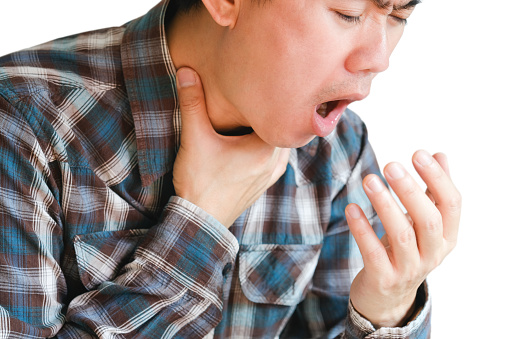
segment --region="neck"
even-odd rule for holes
[[[222,72],[221,54],[222,50],[221,45],[222,39],[229,28],[220,26],[212,20],[208,12],[203,6],[198,9],[192,10],[188,13],[178,13],[166,27],[166,35],[172,60],[176,69],[185,66],[192,68],[199,74],[204,90],[208,114],[213,127],[219,133],[227,135],[243,134],[251,131],[248,124],[238,111],[223,94],[219,76]]]

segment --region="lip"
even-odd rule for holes
[[[327,101],[328,102],[337,101],[336,105],[329,113],[326,117],[323,117],[316,112],[320,104],[315,107],[315,111],[313,115],[312,126],[314,134],[320,137],[324,137],[332,133],[336,126],[340,118],[352,102],[361,100],[365,98],[367,94],[354,93],[347,96],[343,96],[342,98],[334,99]]]

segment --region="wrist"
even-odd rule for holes
[[[394,313],[387,316],[387,318],[382,318],[379,320],[374,322],[372,321],[373,326],[377,329],[383,327],[403,327],[408,324],[408,322],[413,318],[416,309],[415,304],[415,297],[413,301],[408,308],[408,306],[401,305]]]
[[[409,298],[405,301],[401,301],[388,307],[387,303],[384,302],[385,306],[377,307],[377,311],[368,310],[364,310],[356,307],[355,301],[351,299],[351,303],[356,312],[371,323],[376,330],[382,327],[403,327],[415,317],[415,313],[419,310],[416,306],[416,296],[414,293],[413,297]]]

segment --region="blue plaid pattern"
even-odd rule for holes
[[[164,36],[164,18],[169,0],[161,2],[147,14],[120,27],[99,30],[59,39],[0,58],[0,338],[205,338],[425,338],[429,336],[430,304],[425,284],[418,293],[422,309],[418,317],[404,327],[375,329],[356,312],[349,302],[349,288],[354,277],[362,267],[362,258],[345,221],[344,208],[349,202],[360,204],[380,237],[384,231],[360,184],[367,173],[380,173],[362,121],[350,110],[342,117],[336,131],[325,138],[316,138],[304,147],[292,150],[286,173],[227,229],[198,207],[176,196],[172,184],[172,167],[179,146],[180,118],[173,67]]]

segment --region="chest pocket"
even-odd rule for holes
[[[239,275],[242,291],[249,300],[256,303],[264,303],[291,306],[295,305],[302,301],[308,289],[320,255],[322,244],[310,245],[288,245],[259,244],[255,245],[241,245],[239,255]]]

